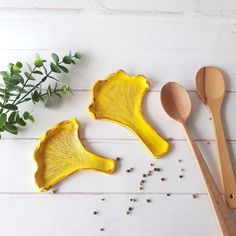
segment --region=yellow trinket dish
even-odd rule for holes
[[[41,138],[39,143],[36,147],[34,153],[34,158],[37,164],[37,170],[35,174],[35,180],[37,185],[41,191],[45,191],[63,179],[75,172],[81,170],[95,170],[104,172],[110,174],[114,172],[115,166],[115,161],[111,159],[103,158],[105,157],[98,156],[86,150],[79,138],[79,122],[74,118],[70,120],[63,121],[53,127],[44,134]]]
[[[100,80],[96,82],[93,88],[93,100],[89,108],[89,113],[96,119],[101,119],[113,121],[126,127],[132,130],[145,145],[153,155],[153,156],[157,158],[161,157],[168,152],[169,148],[169,143],[160,136],[152,127],[148,122],[143,115],[142,110],[142,102],[143,98],[147,91],[149,87],[149,83],[147,79],[142,75],[132,76],[127,75],[123,70],[119,70],[115,73],[110,75],[104,80]]]

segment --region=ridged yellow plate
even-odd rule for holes
[[[143,98],[149,87],[149,83],[147,79],[142,75],[132,76],[127,75],[124,71],[120,70],[115,73],[110,75],[104,80],[100,80],[96,82],[93,88],[93,100],[89,108],[89,113],[96,119],[101,119],[113,121],[122,125],[132,130],[139,138],[156,158],[160,157],[167,153],[169,147],[169,143],[160,136],[151,126],[144,117],[142,111],[142,102]]]
[[[107,159],[103,157],[94,154],[86,150],[79,139],[78,133],[79,131],[79,123],[75,118],[70,120],[63,121],[56,125],[46,132],[41,138],[39,143],[36,147],[34,153],[34,158],[37,164],[37,170],[35,174],[35,180],[37,185],[41,191],[45,191],[66,177],[79,170],[95,170],[105,172],[110,174],[114,172],[115,166],[115,161],[111,159]]]

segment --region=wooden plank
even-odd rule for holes
[[[64,119],[69,119],[76,116],[82,123],[81,133],[81,137],[88,139],[136,139],[135,135],[127,129],[117,124],[108,121],[94,120],[87,112],[88,107],[91,102],[91,93],[88,91],[76,91],[73,96],[69,95],[63,100],[58,100],[52,105],[45,109],[44,105],[40,104],[36,107],[33,105],[26,105],[25,108],[30,111],[33,110],[37,120],[36,126],[31,124],[20,133],[16,138],[38,138],[48,129],[53,125]],[[147,94],[144,100],[144,114],[153,126],[155,128],[166,138],[183,139],[185,138],[183,133],[178,124],[177,124],[167,116],[161,106],[159,92],[152,92]],[[189,121],[189,125],[195,138],[200,139],[213,139],[213,132],[211,122],[209,119],[209,114],[201,101],[194,92],[190,93],[192,101],[193,111]],[[236,140],[236,126],[234,117],[231,112],[236,105],[236,93],[229,93],[226,97],[223,109],[223,120],[226,131],[226,139]],[[4,134],[3,138],[15,138],[10,134]]]
[[[4,32],[1,42],[0,48],[5,50],[14,48],[23,49],[33,49],[42,47],[67,49],[70,48],[84,47],[90,56],[93,51],[92,45],[97,48],[100,52],[107,51],[113,52],[115,48],[121,52],[125,53],[130,52],[136,54],[136,60],[139,59],[139,51],[153,53],[155,49],[156,54],[164,52],[196,52],[205,54],[210,53],[235,52],[234,45],[236,44],[232,39],[232,31],[234,28],[235,20],[226,22],[222,21],[216,22],[210,19],[193,19],[187,18],[183,19],[179,19],[147,17],[134,17],[114,15],[114,16],[107,15],[91,14],[86,15],[74,13],[63,14],[59,15],[53,14],[52,16],[46,11],[45,18],[40,20],[39,15],[27,17],[23,14],[19,13],[14,16],[5,16],[1,18],[0,26]],[[19,34],[23,34],[16,44],[13,38],[18,36]],[[224,29],[224,35],[221,37],[218,36]],[[49,44],[48,39],[52,40],[53,44]],[[37,37],[41,35],[46,37]],[[46,33],[50,30],[50,34]],[[29,38],[33,40],[26,40]]]
[[[6,70],[8,62],[14,62],[18,61],[33,63],[35,53],[38,52],[49,61],[51,52],[56,52],[60,55],[66,55],[71,48],[73,51],[80,50],[83,56],[77,66],[72,66],[69,74],[64,74],[58,77],[66,81],[70,80],[71,86],[75,89],[81,89],[90,90],[95,80],[103,79],[108,75],[119,69],[126,70],[130,75],[140,74],[144,74],[151,82],[150,90],[160,90],[163,84],[167,81],[176,81],[180,83],[189,90],[195,90],[195,77],[197,70],[206,65],[212,65],[217,66],[225,71],[227,82],[227,91],[236,91],[236,80],[234,80],[236,73],[236,69],[234,63],[236,59],[236,52],[217,53],[205,53],[203,58],[202,53],[196,52],[152,52],[140,51],[138,61],[136,53],[130,52],[121,52],[117,47],[110,51],[104,50],[102,53],[99,47],[98,49],[95,42],[88,45],[84,42],[72,47],[68,46],[63,50],[51,46],[52,35],[47,31],[47,35],[42,40],[40,44],[34,46],[38,48],[27,50],[18,50],[16,45],[12,44],[13,50],[0,50],[1,55],[0,60],[0,70]],[[27,42],[32,43],[33,38],[30,35]],[[86,47],[90,46],[89,52]],[[14,37],[16,36],[12,33],[11,33]]]
[[[56,235],[60,236],[73,235],[141,235],[157,235],[160,231],[162,236],[177,235],[189,236],[208,235],[221,236],[220,230],[207,196],[200,196],[196,199],[192,199],[191,195],[172,196],[168,197],[164,195],[145,195],[134,196],[138,199],[136,203],[132,203],[128,200],[134,195],[87,195],[49,196],[29,196],[0,196],[0,205],[1,209],[0,218],[1,221],[0,234],[9,236],[18,235],[30,235],[41,236]],[[133,207],[132,214],[126,216],[126,212],[129,206]],[[152,203],[147,203],[145,199],[151,199]],[[93,211],[98,211],[99,215],[93,215]],[[102,233],[99,228],[105,228]],[[105,201],[100,200],[104,197]],[[14,227],[11,226],[14,221]]]
[[[122,160],[118,165],[117,170],[112,176],[97,172],[91,172],[87,171],[76,173],[60,183],[56,188],[60,193],[67,192],[111,192],[128,193],[126,192],[148,193],[152,192],[159,193],[196,193],[207,193],[196,162],[187,143],[184,141],[171,142],[172,146],[172,150],[169,155],[159,160],[155,160],[140,143],[133,141],[85,141],[85,144],[88,149],[98,154],[115,159],[118,155]],[[0,143],[2,165],[0,165],[0,193],[29,192],[39,192],[34,184],[34,174],[36,167],[33,158],[33,149],[37,141],[35,140],[2,140]],[[207,162],[217,182],[219,183],[219,173],[217,167],[218,160],[215,154],[215,149],[213,141],[206,144],[205,142],[199,142],[200,147]],[[143,179],[142,175],[155,167],[161,168],[161,172],[153,172],[152,176],[149,176]],[[229,145],[231,152],[236,154],[236,143],[234,142]],[[139,191],[139,183],[142,179],[146,180],[143,191]],[[132,166],[135,170],[128,174],[126,170]],[[149,166],[152,162],[156,165],[153,167]],[[162,176],[167,181],[161,181]],[[232,155],[234,162],[235,163],[235,156]],[[178,177],[183,174],[183,178]],[[184,171],[180,170],[184,167]]]

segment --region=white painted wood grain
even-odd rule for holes
[[[33,109],[37,119],[37,125],[31,125],[16,137],[6,135],[0,143],[1,154],[0,179],[0,235],[8,236],[15,235],[41,235],[45,236],[54,235],[65,236],[82,235],[88,236],[97,235],[150,235],[173,236],[191,235],[216,236],[221,234],[212,210],[200,173],[180,128],[165,115],[160,105],[159,92],[162,85],[168,81],[178,81],[188,89],[193,102],[193,112],[189,124],[195,138],[202,140],[199,144],[217,182],[219,183],[214,143],[206,144],[213,136],[209,114],[195,94],[194,78],[197,70],[204,65],[216,65],[225,71],[229,91],[223,109],[223,118],[232,159],[235,167],[236,130],[235,121],[236,68],[235,64],[236,58],[235,13],[236,5],[233,0],[219,1],[184,1],[141,1],[137,0],[117,1],[97,0],[83,1],[66,0],[37,2],[26,0],[21,1],[9,0],[1,0],[0,5],[0,70],[5,70],[7,62],[24,61],[29,62],[33,60],[34,53],[39,52],[48,59],[51,52],[55,51],[62,55],[69,50],[80,50],[84,56],[69,76],[63,76],[62,81],[70,79],[72,88],[76,90],[73,96],[68,96],[65,100],[45,109],[41,106],[36,107],[29,105],[27,109]],[[165,158],[155,161],[130,131],[118,125],[107,122],[93,120],[86,111],[91,99],[90,88],[95,81],[102,78],[118,69],[123,69],[132,74],[143,74],[151,80],[151,92],[146,95],[144,103],[144,112],[154,127],[167,137],[174,137],[172,152]],[[119,156],[123,159],[115,175],[109,176],[94,172],[86,172],[76,173],[58,185],[58,194],[40,194],[35,187],[33,177],[35,169],[32,156],[33,149],[42,133],[56,123],[75,116],[82,122],[81,134],[88,149],[100,154],[114,158]],[[148,178],[144,192],[140,194],[137,186],[143,172],[149,169],[151,161],[164,170]],[[129,204],[128,200],[133,194],[137,195],[139,200],[131,217],[124,215]],[[178,178],[181,166],[185,168],[183,180]],[[98,218],[93,216],[92,212],[96,207],[101,213]],[[191,196],[193,192],[202,193],[198,199],[193,200]],[[153,199],[153,205],[146,205],[145,200],[148,196]],[[136,169],[128,175],[125,170],[131,166]],[[164,182],[159,181],[161,174],[168,179]],[[100,196],[106,196],[107,202],[100,202]],[[164,196],[168,192],[174,193],[171,197]],[[105,231],[100,233],[99,227],[105,227]],[[181,158],[183,162],[177,162]]]
[[[136,139],[136,136],[129,130],[115,123],[101,120],[94,120],[89,114],[87,109],[91,101],[91,91],[75,91],[73,95],[69,95],[63,100],[57,100],[45,109],[44,105],[40,104],[36,106],[32,104],[26,105],[26,109],[30,111],[33,110],[37,120],[37,125],[33,125],[31,124],[23,130],[18,136],[13,136],[10,134],[4,134],[3,137],[8,138],[38,138],[49,128],[60,121],[74,117],[81,121],[81,137],[88,139]],[[156,130],[166,138],[183,139],[185,138],[184,134],[180,126],[168,117],[161,106],[159,92],[151,92],[146,94],[143,105],[144,109],[144,114]],[[189,125],[194,137],[198,139],[213,139],[213,133],[211,121],[209,119],[210,115],[199,98],[197,96],[195,92],[190,92],[193,110],[189,121]],[[236,105],[236,93],[228,93],[225,100],[222,113],[223,120],[226,131],[226,137],[230,140],[236,140],[236,126],[234,117],[231,112]]]
[[[151,82],[150,90],[160,90],[161,86],[168,81],[177,81],[187,88],[189,90],[195,90],[195,77],[197,70],[206,65],[210,65],[217,66],[223,70],[225,74],[227,85],[227,91],[236,91],[236,80],[234,79],[236,75],[236,69],[234,61],[236,60],[236,53],[233,52],[216,54],[214,53],[204,53],[204,57],[202,57],[202,53],[194,52],[187,53],[181,52],[174,53],[160,52],[155,53],[142,51],[138,52],[138,60],[136,53],[130,52],[120,52],[119,48],[115,48],[111,51],[103,51],[101,55],[101,48],[96,48],[96,42],[93,47],[90,43],[90,51],[79,45],[73,48],[73,51],[80,50],[82,53],[82,59],[77,64],[71,68],[71,71],[69,75],[64,74],[60,77],[70,81],[72,88],[77,89],[87,90],[91,89],[93,83],[99,79],[103,79],[110,74],[113,73],[119,69],[123,69],[132,75],[141,74],[145,75]],[[50,59],[50,54],[56,51],[61,56],[67,53],[71,48],[69,48],[62,50],[56,48],[41,50],[37,49],[25,50],[19,50],[16,48],[12,50],[0,50],[0,53],[5,56],[0,58],[0,70],[6,70],[8,61],[9,62],[23,61],[31,63],[34,59],[35,53],[37,52],[41,54],[43,58]]]
[[[160,193],[165,193],[169,192],[174,193],[207,193],[196,162],[186,141],[179,141],[171,142],[172,150],[166,157],[158,160],[153,159],[141,143],[134,141],[84,141],[85,146],[90,150],[98,154],[115,159],[118,155],[122,160],[119,164],[118,162],[116,172],[110,176],[102,173],[89,171],[78,172],[61,182],[56,188],[60,193],[67,192],[83,192],[90,193],[105,192],[128,193],[126,192],[149,193],[153,192]],[[2,152],[1,158],[4,165],[0,165],[0,193],[4,193],[39,192],[34,183],[34,174],[36,166],[33,160],[33,150],[38,140],[2,140],[0,143],[0,148]],[[215,146],[214,142],[199,142],[200,147],[210,168],[219,184],[218,160],[215,154]],[[139,191],[139,182],[143,179],[142,175],[153,169],[150,164],[155,162],[155,167],[161,168],[161,172],[154,172],[152,176],[145,178],[146,181],[144,191]],[[234,142],[229,145],[234,164],[236,161],[236,143]],[[133,172],[127,174],[126,170],[131,167],[135,168]],[[166,178],[166,181],[161,181],[162,177]],[[183,178],[178,177],[183,174]],[[184,171],[180,170],[184,167]]]
[[[135,203],[131,204],[129,199],[135,195],[103,195],[99,196],[87,195],[71,195],[63,196],[59,195],[33,196],[7,196],[0,196],[0,205],[1,209],[0,216],[1,225],[0,230],[1,235],[15,236],[16,235],[33,235],[37,236],[54,235],[63,236],[86,235],[90,236],[99,235],[114,235],[118,236],[135,235],[141,236],[146,235],[161,235],[206,236],[212,235],[216,236],[220,236],[220,230],[207,196],[202,195],[193,200],[191,195],[172,196],[168,197],[164,195],[145,195],[134,196],[139,200]],[[126,215],[126,210],[131,206],[134,208],[131,215]],[[93,215],[94,210],[100,211],[98,215]],[[147,197],[151,199],[152,203],[146,203]],[[100,201],[103,196],[106,200],[104,202]],[[99,232],[103,226],[105,231]]]

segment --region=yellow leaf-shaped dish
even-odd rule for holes
[[[61,180],[70,175],[76,171],[81,170],[86,170],[88,169],[100,171],[108,173],[112,173],[115,168],[115,161],[111,159],[107,159],[103,157],[94,154],[86,150],[79,139],[78,135],[79,127],[79,123],[76,119],[74,119],[63,121],[56,125],[46,132],[41,138],[39,143],[36,147],[34,153],[34,158],[37,164],[38,169],[35,174],[35,180],[37,185],[41,191],[47,190]]]
[[[115,73],[110,75],[104,80],[100,80],[96,82],[93,88],[93,100],[89,108],[89,113],[96,119],[102,119],[114,121],[131,129],[139,138],[151,152],[153,156],[157,158],[162,156],[167,153],[169,146],[168,142],[161,137],[151,126],[144,117],[142,113],[142,101],[145,94],[149,87],[149,83],[147,79],[142,75],[132,76],[127,75],[124,71],[120,70]]]

